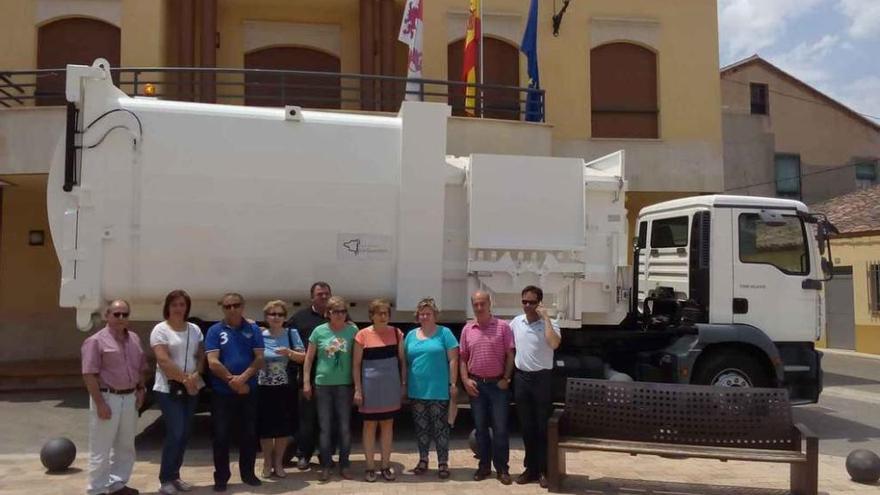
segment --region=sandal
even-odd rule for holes
[[[272,467],[270,464],[264,463],[263,468],[261,473],[262,477],[266,479],[271,478],[273,471]]]
[[[366,469],[365,471],[364,480],[371,483],[376,481],[377,477],[376,473],[374,469]]]
[[[381,474],[383,478],[387,481],[393,481],[397,478],[396,477],[394,473],[389,466],[381,469]]]
[[[438,477],[441,479],[448,479],[450,476],[450,472],[447,463],[440,463],[438,466]]]
[[[416,475],[421,475],[428,471],[428,461],[426,460],[419,460],[417,466],[411,470]]]

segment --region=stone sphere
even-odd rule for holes
[[[76,455],[76,448],[74,444],[70,439],[63,437],[51,439],[44,444],[40,452],[40,460],[49,472],[53,472],[62,471],[68,468],[74,462]]]
[[[858,449],[851,452],[846,459],[846,468],[852,480],[861,483],[873,483],[880,479],[880,456],[870,450],[862,449]]]

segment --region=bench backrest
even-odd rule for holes
[[[688,445],[722,446],[779,450],[800,450],[800,441],[792,422],[788,394],[785,389],[755,388],[732,388],[705,386],[638,382],[614,382],[603,380],[567,378],[565,412],[561,426],[564,435]]]

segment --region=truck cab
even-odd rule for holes
[[[813,348],[824,326],[822,281],[826,280],[827,262],[823,262],[824,238],[815,234],[825,232],[824,220],[811,215],[804,203],[784,199],[715,195],[679,199],[644,208],[638,217],[634,259],[637,269],[635,281],[637,310],[649,327],[665,324],[661,313],[679,312],[677,322],[693,325],[698,330],[688,352],[680,356],[679,373],[681,381],[689,376],[690,382],[730,386],[788,386],[795,398],[815,402],[821,389],[820,354]]]

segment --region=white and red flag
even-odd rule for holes
[[[422,42],[423,20],[423,0],[407,0],[401,25],[398,40],[409,46],[408,66],[407,79],[417,79],[422,78],[422,69],[423,53]],[[405,100],[421,100],[420,84],[413,82],[407,82]]]

